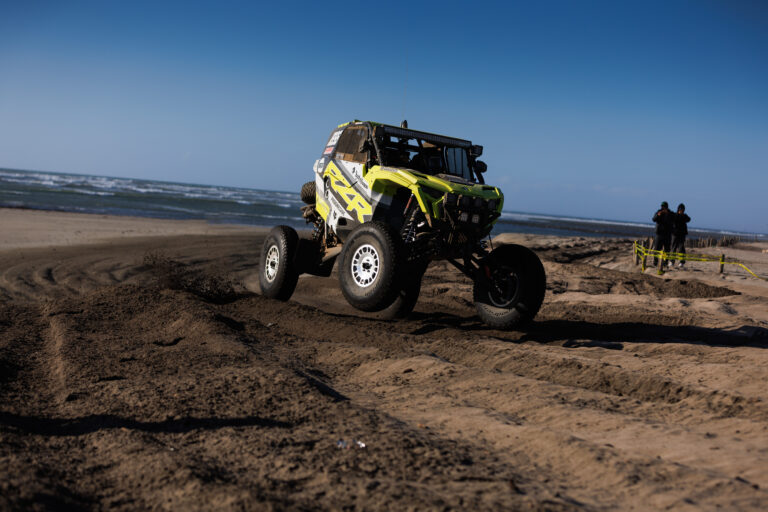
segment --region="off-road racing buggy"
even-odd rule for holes
[[[301,191],[303,217],[315,226],[310,239],[300,239],[295,230],[287,226],[277,226],[267,235],[262,249],[259,279],[263,295],[282,300],[290,299],[301,273],[329,276],[337,258],[340,287],[351,306],[367,312],[381,311],[380,317],[391,318],[406,316],[413,310],[420,292],[422,277],[430,261],[446,260],[474,281],[473,298],[480,316],[485,323],[498,328],[518,327],[531,320],[539,310],[545,294],[545,273],[539,258],[530,250],[520,245],[505,245],[489,250],[485,240],[502,211],[503,195],[499,188],[484,184],[485,163],[477,159],[484,149],[466,140],[407,129],[405,121],[401,127],[368,122],[353,121],[339,126],[332,131],[321,156],[314,164],[314,180],[305,184]]]

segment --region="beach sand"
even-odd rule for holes
[[[211,224],[201,220],[172,221],[161,219],[44,211],[20,209],[0,208],[0,250],[30,247],[68,246],[123,241],[127,238],[146,237],[163,237],[183,235],[232,234],[259,232],[264,231],[245,226],[221,225]]]
[[[408,320],[384,322],[346,305],[335,278],[302,277],[293,298],[285,304],[258,296],[257,264],[265,229],[200,223],[0,209],[0,509],[338,510],[501,510],[517,509],[552,510],[766,510],[768,497],[768,284],[729,266],[721,277],[714,263],[691,263],[685,271],[642,275],[631,259],[631,241],[502,234],[495,243],[523,243],[538,252],[549,277],[545,302],[535,322],[524,331],[497,331],[480,324],[471,302],[471,282],[443,262],[429,267],[415,312]],[[745,244],[723,251],[768,276],[766,246]]]

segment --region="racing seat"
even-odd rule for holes
[[[439,174],[443,172],[443,161],[439,150],[430,148],[425,148],[413,157],[411,164],[414,169],[430,174]]]

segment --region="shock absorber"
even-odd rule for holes
[[[321,241],[323,237],[324,233],[324,221],[321,219],[315,221],[312,234],[312,241]]]
[[[403,240],[405,244],[413,243],[416,237],[417,221],[417,215],[418,211],[417,208],[412,208],[405,214],[407,215],[406,220],[401,231],[401,235]]]

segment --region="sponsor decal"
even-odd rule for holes
[[[326,155],[331,154],[334,148],[332,147],[334,146],[328,146],[330,147],[326,147],[323,154]]]
[[[354,164],[350,166],[351,168],[351,174],[359,180],[363,179],[362,178],[362,164]]]
[[[323,199],[318,196],[316,203],[316,208],[318,212],[324,220],[328,219],[330,209],[327,203]]]
[[[327,144],[327,146],[335,146],[338,141],[343,130],[338,130],[332,134]]]
[[[331,177],[330,182],[331,186],[347,204],[346,211],[354,211],[357,215],[357,220],[361,223],[365,222],[365,216],[372,216],[372,206],[356,191],[351,186],[340,170],[333,162],[329,162],[325,172]]]
[[[334,218],[338,217],[338,211],[342,211],[345,209],[333,195],[329,196],[330,201],[333,207],[332,214],[332,218]]]

